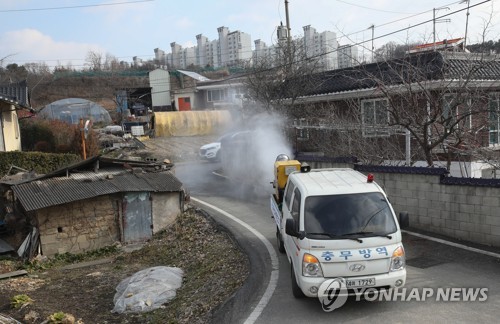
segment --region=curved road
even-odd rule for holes
[[[212,174],[220,165],[200,162],[176,165],[176,176],[184,183],[193,198],[193,203],[204,209],[232,232],[250,258],[251,264],[251,274],[244,287],[227,303],[213,321],[219,323],[306,323],[314,321],[316,323],[349,322],[356,323],[400,323],[405,322],[424,323],[445,322],[461,323],[472,322],[496,322],[500,314],[500,258],[480,254],[404,233],[404,240],[408,263],[408,275],[406,288],[436,288],[440,287],[457,288],[488,288],[488,300],[483,302],[436,301],[434,296],[421,302],[414,298],[409,301],[357,301],[353,298],[348,300],[344,306],[330,313],[323,311],[319,302],[315,299],[296,299],[292,296],[290,282],[290,267],[286,257],[275,249],[275,229],[268,205],[268,194],[271,189],[269,182],[273,179],[263,179],[263,188],[257,192],[238,184],[233,184]]]

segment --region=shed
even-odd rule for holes
[[[170,170],[172,164],[165,164],[137,161],[118,160],[99,157],[94,157],[37,178],[26,180],[9,185],[18,212],[23,213],[29,218],[34,230],[39,233],[41,253],[48,256],[66,252],[77,253],[100,248],[119,242],[124,244],[149,240],[154,233],[163,229],[173,222],[183,209],[184,193],[182,184]],[[25,248],[33,252],[35,247],[31,246]]]

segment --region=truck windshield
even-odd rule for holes
[[[380,192],[369,193],[321,196],[311,196],[306,198],[304,209],[304,218],[305,230],[307,237],[318,239],[345,238],[359,237],[384,236],[396,232],[397,228],[387,200]]]

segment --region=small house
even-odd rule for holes
[[[152,238],[153,234],[165,228],[174,221],[183,209],[184,197],[183,185],[170,170],[171,164],[151,162],[119,160],[100,157],[94,157],[42,176],[9,184],[5,196],[11,200],[14,212],[25,217],[31,229],[27,239],[18,253],[21,256],[31,257],[38,252],[47,256],[69,252],[78,253],[101,248],[119,242],[124,244],[147,241]]]

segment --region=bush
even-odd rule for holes
[[[20,121],[21,137],[21,144],[23,151],[35,151],[51,153],[73,153],[83,157],[82,142],[82,138],[80,129],[78,125],[69,124],[63,121],[57,120],[51,120],[34,118]],[[99,154],[98,140],[95,132],[91,129],[86,139],[86,157],[91,157]]]
[[[53,151],[53,147],[50,142],[44,141],[40,141],[36,143],[34,147],[34,151],[41,152],[48,152],[46,153]]]
[[[44,123],[34,122],[34,119],[20,121],[21,142],[22,150],[25,151],[31,151],[35,150],[36,143],[43,141],[54,147],[55,139],[49,124]]]
[[[63,167],[80,161],[79,156],[72,154],[57,154],[51,153],[29,152],[24,152],[13,151],[9,152],[0,152],[0,175],[2,176],[7,174],[12,166],[15,166],[30,171],[34,171],[39,174],[45,174],[54,171]]]

